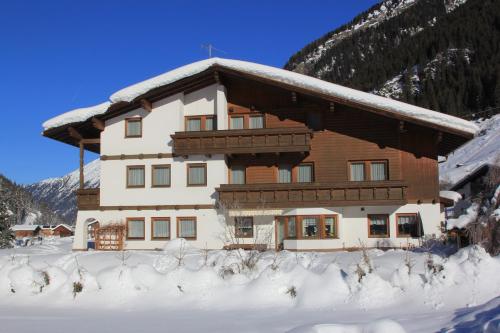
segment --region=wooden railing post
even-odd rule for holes
[[[79,170],[80,172],[79,177],[79,181],[80,189],[83,189],[84,187],[84,145],[82,141],[80,139],[79,146],[79,150],[80,148],[79,155],[80,161]]]

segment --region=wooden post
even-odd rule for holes
[[[81,140],[79,143],[80,155],[79,153],[80,161],[80,168],[79,166],[80,175],[79,179],[80,183],[80,189],[83,189],[84,187],[84,144]]]

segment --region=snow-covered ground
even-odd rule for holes
[[[238,252],[214,251],[206,252],[181,246],[182,240],[172,241],[164,251],[94,252],[71,253],[71,239],[58,239],[28,248],[0,250],[0,332],[22,332],[38,331],[63,332],[224,332],[389,332],[446,332],[454,328],[459,332],[497,332],[500,327],[500,257],[492,258],[480,248],[466,248],[448,258],[433,254],[434,269],[426,269],[427,254],[421,251],[407,252],[400,250],[368,250],[371,273],[360,252],[313,253],[264,252],[253,270],[240,270],[241,258],[248,258],[249,252]],[[75,282],[81,283],[82,290],[74,296]],[[367,274],[360,280],[359,268]],[[410,274],[405,261],[411,266]]]

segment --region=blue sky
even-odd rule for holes
[[[308,43],[346,22],[379,1],[371,0],[306,2],[302,1],[147,1],[107,1],[103,0],[69,1],[16,1],[0,1],[0,95],[2,106],[3,129],[0,133],[0,172],[18,183],[29,183],[49,177],[60,176],[78,167],[78,149],[41,136],[41,125],[46,119],[75,108],[88,106],[103,102],[116,90],[185,64],[206,58],[207,54],[199,45],[210,42],[225,52],[218,56],[246,60],[282,67],[290,56]],[[97,155],[87,154],[89,161]]]

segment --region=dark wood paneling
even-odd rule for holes
[[[296,184],[258,184],[222,185],[215,190],[219,193],[220,200],[227,208],[276,208],[309,207],[351,206],[368,205],[406,205],[405,189],[406,183],[399,181],[380,181],[378,182],[343,182],[327,184],[318,183]]]

